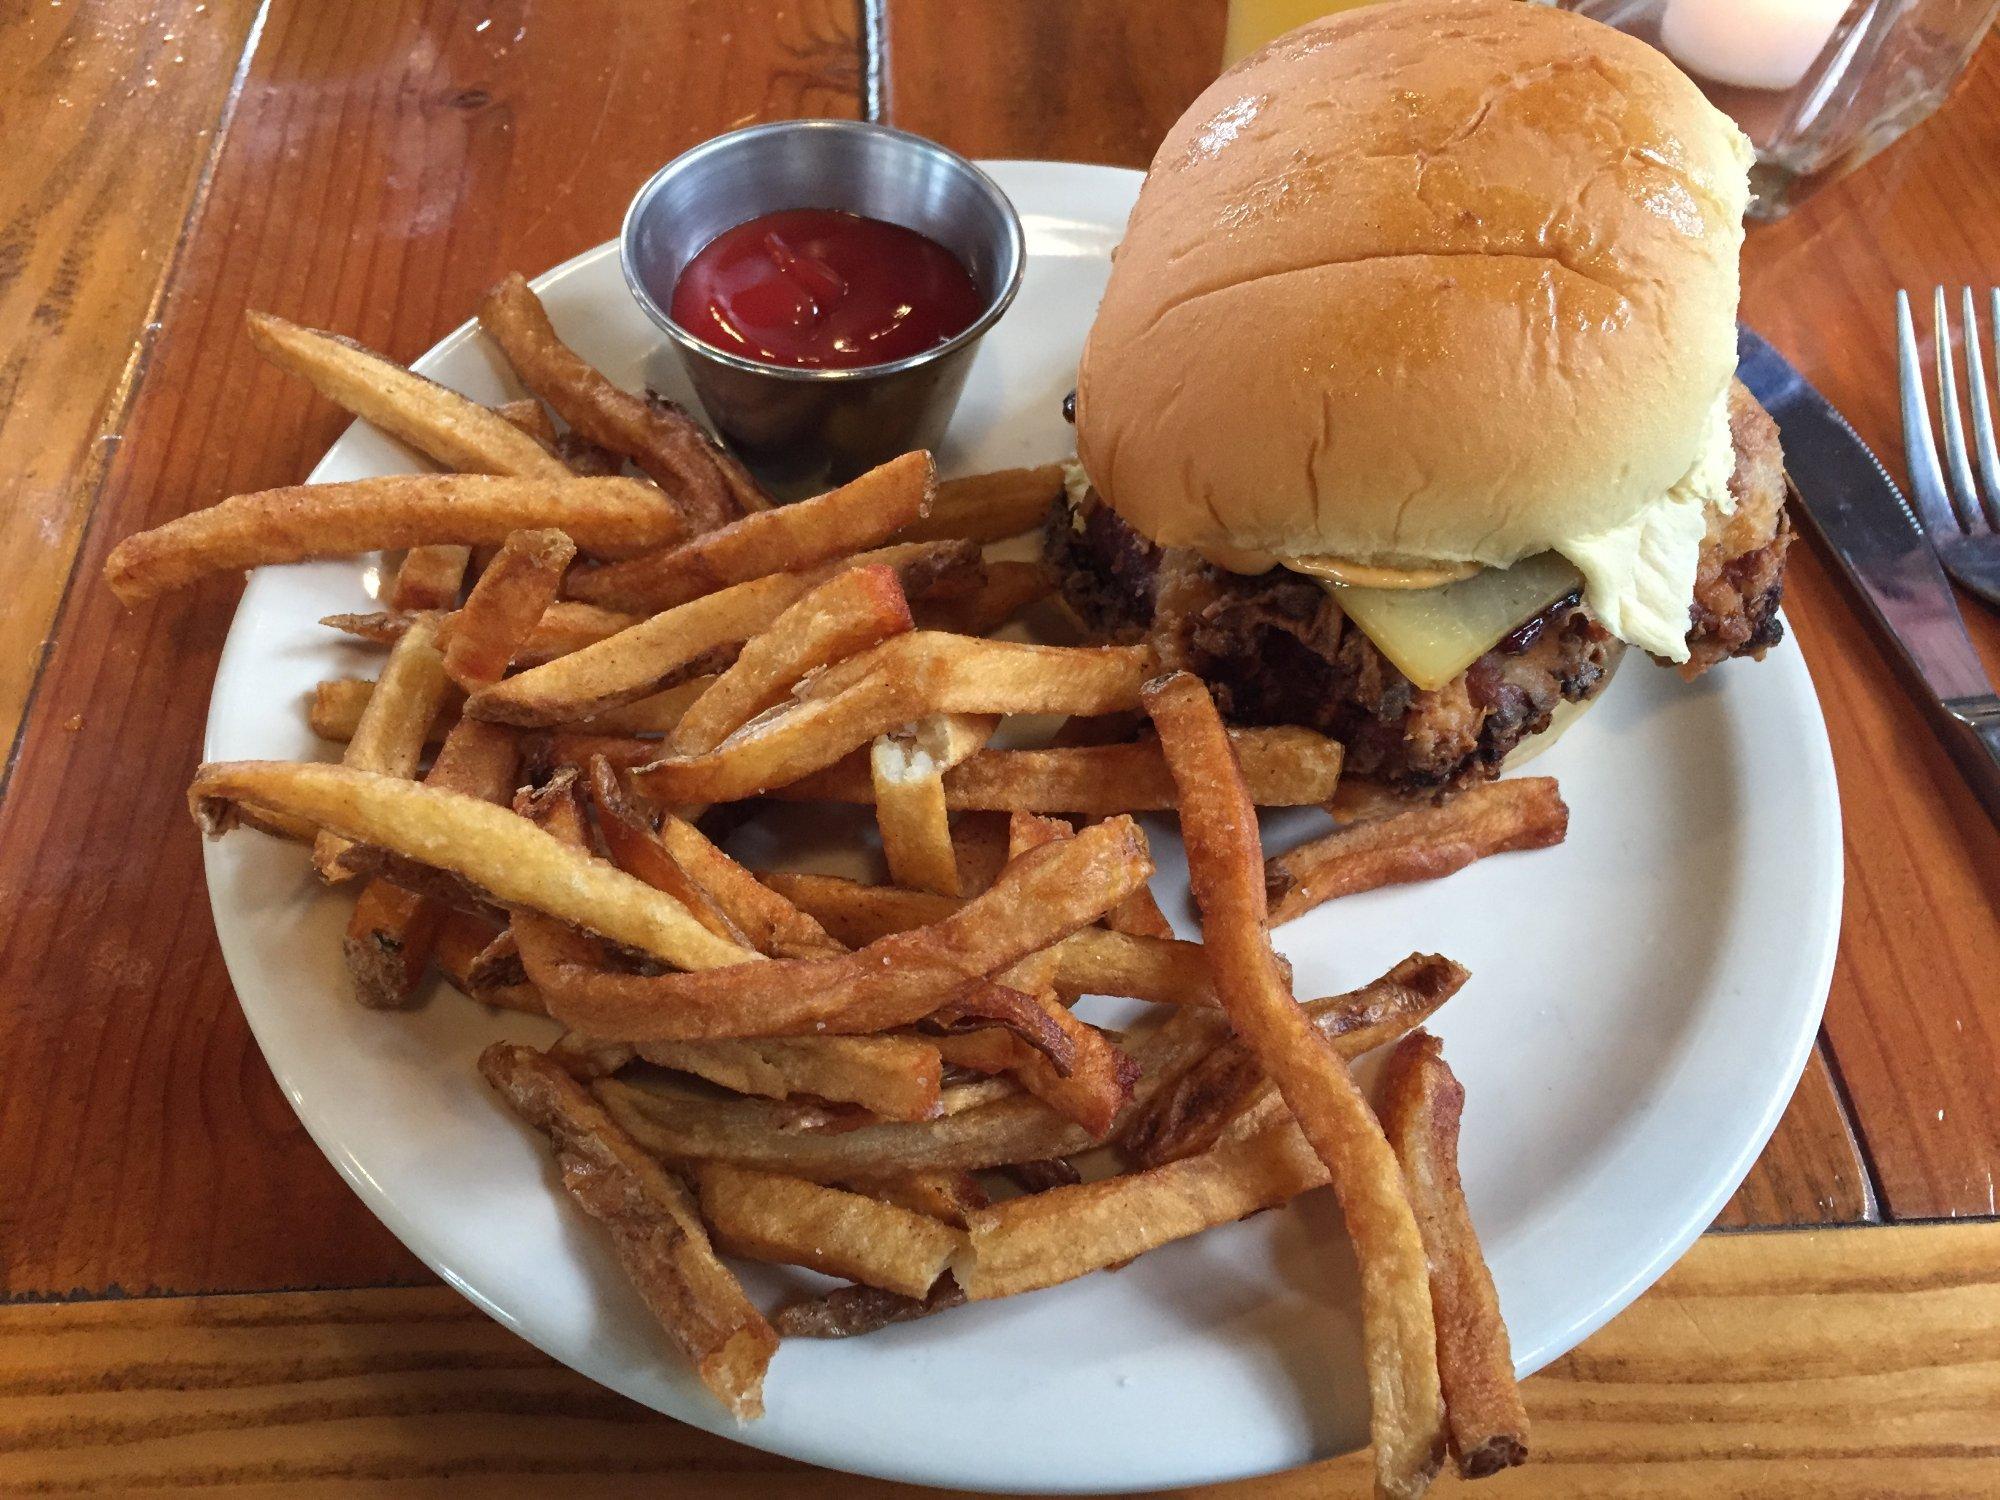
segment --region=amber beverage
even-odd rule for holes
[[[1357,8],[1372,0],[1230,0],[1224,52],[1224,65],[1228,66],[1277,36],[1324,15]]]

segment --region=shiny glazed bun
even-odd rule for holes
[[[1315,554],[1393,567],[1457,560],[1499,565],[1624,524],[1686,476],[1711,439],[1732,372],[1749,145],[1659,51],[1592,21],[1516,0],[1395,0],[1309,24],[1248,59],[1210,86],[1170,133],[1151,165],[1080,364],[1077,415],[1078,456],[1100,493],[1142,534],[1245,572]]]

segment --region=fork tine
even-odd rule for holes
[[[1941,284],[1934,291],[1934,346],[1946,466],[1951,482],[1951,494],[1960,527],[1968,533],[1985,529],[1967,450],[1959,403],[1955,366],[1952,356],[1952,338],[1945,291]]]
[[[1948,497],[1929,417],[1926,395],[1908,292],[1897,291],[1898,348],[1904,440],[1911,481],[1912,499],[1925,531],[1935,538],[1949,538],[1959,529]]]
[[[1971,287],[1962,288],[1962,307],[1970,407],[1975,445],[1983,486],[1984,518],[1989,529],[2000,528],[2000,448],[1996,448],[1994,424],[1982,356],[1978,318]],[[1990,325],[1994,329],[1996,368],[2000,368],[2000,288],[1989,291],[1992,313]]]

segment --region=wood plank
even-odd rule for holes
[[[1207,0],[1164,6],[1141,0],[1032,0],[1016,5],[966,8],[940,0],[887,0],[888,119],[974,154],[1004,157],[1057,157],[1145,166],[1164,131],[1216,72],[1226,4]],[[1769,1148],[1718,1222],[1727,1226],[1855,1222],[1873,1216],[1867,1173],[1822,1057],[1817,1053]],[[982,60],[975,70],[964,66],[968,56]]]
[[[693,0],[641,7],[589,0],[561,7],[401,0],[360,9],[290,0],[273,7],[162,314],[165,330],[136,400],[81,558],[86,584],[70,592],[0,818],[0,1182],[0,1294],[62,1294],[76,1288],[244,1289],[418,1279],[421,1269],[335,1178],[273,1085],[242,1023],[214,943],[195,835],[183,804],[216,657],[238,590],[227,580],[128,614],[93,580],[115,539],[229,493],[298,480],[345,420],[254,356],[240,332],[243,309],[262,306],[411,356],[470,313],[480,291],[504,269],[538,270],[612,234],[631,190],[662,160],[711,133],[764,116],[858,110],[855,8],[845,0]]]
[[[1716,1221],[1716,1228],[1737,1228],[1851,1224],[1874,1221],[1879,1215],[1866,1166],[1824,1056],[1823,1044],[1816,1044],[1793,1098],[1764,1151]]]
[[[1838,769],[1846,830],[1846,913],[1825,1033],[1878,1181],[1883,1210],[1893,1218],[1994,1214],[2000,1141],[2000,982],[2000,838],[1919,716],[1827,562],[1811,547],[1795,549],[1786,605],[1824,706]],[[1927,294],[1937,283],[1990,285],[1995,277],[1990,226],[2000,218],[2000,180],[1990,168],[2000,151],[2000,35],[1989,39],[1959,91],[1936,118],[1851,178],[1821,191],[1785,221],[1752,231],[1745,259],[1745,314],[1844,412],[1900,481],[1905,479],[1893,348],[1893,296],[1899,285]],[[1966,619],[1991,668],[2000,673],[2000,616],[1964,595]]]
[[[7,580],[8,608],[0,623],[0,746],[11,747],[49,636],[106,451],[106,435],[116,431],[145,344],[140,335],[166,272],[254,15],[255,0],[74,0],[68,5],[27,4],[0,12],[0,77],[7,80],[8,149],[0,154],[0,204],[9,205],[0,241],[0,463],[0,578]]]
[[[928,135],[972,156],[1075,160],[1145,167],[1163,134],[1220,67],[1225,0],[1013,0],[1007,4],[965,6],[954,0],[886,0],[887,119],[896,125]]]
[[[835,1500],[942,1493],[841,1476],[769,1456],[654,1415],[558,1366],[442,1288],[103,1302],[0,1310],[0,1488],[12,1493],[76,1487],[125,1494],[230,1483],[281,1496],[455,1481],[485,1495],[630,1495],[643,1481],[692,1500],[803,1491]],[[1865,1497],[1967,1496],[2000,1490],[2000,1224],[1709,1236],[1627,1313],[1527,1384],[1537,1458],[1528,1467],[1462,1492],[1484,1496]],[[1355,1456],[1264,1480],[1185,1493],[1237,1500],[1303,1500],[1365,1492],[1365,1459]]]

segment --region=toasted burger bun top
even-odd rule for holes
[[[1104,497],[1144,534],[1246,572],[1315,555],[1391,568],[1462,560],[1497,565],[1624,525],[1686,477],[1713,440],[1731,372],[1749,145],[1659,51],[1593,21],[1517,0],[1397,0],[1315,22],[1274,42],[1211,85],[1172,130],[1152,163],[1082,358],[1076,407],[1079,459]]]

